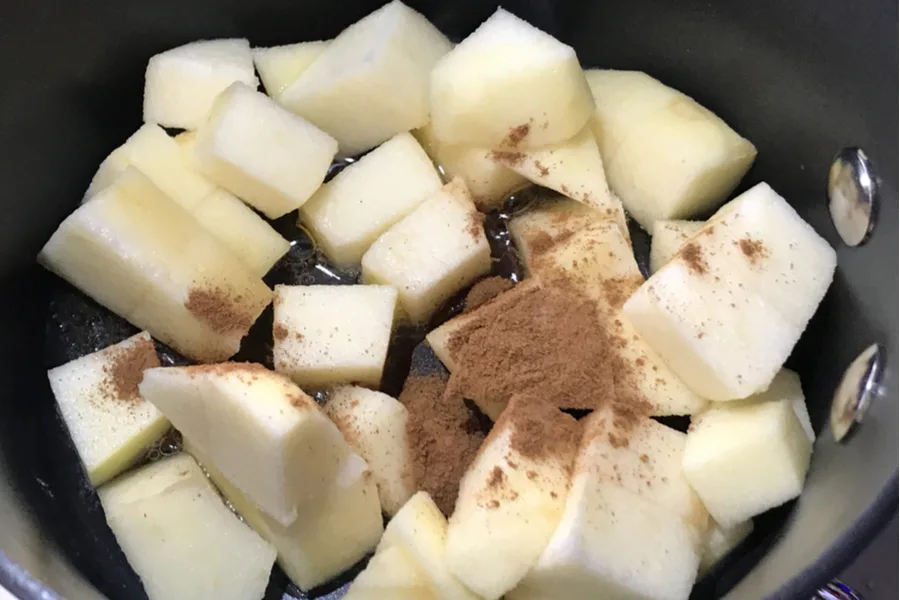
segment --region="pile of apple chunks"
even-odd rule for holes
[[[328,40],[252,50],[246,39],[198,41],[152,56],[146,71],[143,126],[102,163],[79,208],[63,222],[39,255],[42,263],[143,333],[49,371],[51,386],[113,531],[151,599],[261,599],[274,562],[304,591],[324,584],[376,551],[345,597],[361,599],[524,600],[616,598],[685,599],[695,580],[750,533],[752,517],[801,494],[814,440],[799,378],[782,366],[829,286],[836,254],[773,189],[762,182],[726,204],[706,222],[684,220],[711,212],[726,200],[755,159],[755,147],[695,101],[640,72],[582,69],[572,48],[501,9],[456,46],[416,11],[395,0]],[[509,227],[533,286],[546,268],[570,272],[603,317],[625,329],[622,356],[637,365],[636,384],[659,416],[691,415],[687,434],[648,418],[636,425],[626,446],[613,442],[609,416],[600,409],[583,420],[583,440],[551,460],[524,456],[511,443],[517,406],[481,406],[497,424],[463,479],[455,511],[447,520],[412,480],[406,433],[407,408],[378,390],[392,331],[399,322],[425,324],[445,301],[491,271],[491,256],[479,216],[530,183],[556,190],[560,198],[514,218]],[[336,268],[361,271],[361,285],[267,287],[262,278],[290,247],[267,221],[299,210],[299,220]],[[227,363],[260,313],[274,300],[274,372],[258,365]],[[110,392],[109,377],[126,355],[145,368],[138,396],[125,403]],[[171,425],[183,434],[185,452],[128,471],[129,466]],[[644,282],[632,253],[625,211],[652,235],[652,276]],[[447,339],[478,311],[454,318],[428,335],[429,344],[451,372],[455,366]],[[154,338],[200,364],[160,368]],[[546,259],[534,261],[536,232],[559,238]],[[602,290],[608,280],[635,282],[631,292],[615,300]],[[322,183],[335,157],[358,157],[328,183]],[[499,468],[506,479],[501,499],[487,481]],[[324,410],[308,394],[329,390]]]

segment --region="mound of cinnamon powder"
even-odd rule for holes
[[[448,349],[457,364],[451,379],[454,393],[473,400],[489,414],[502,407],[515,395],[539,395],[560,409],[592,409],[608,407],[621,417],[622,424],[650,413],[651,405],[636,389],[634,365],[622,358],[619,349],[626,343],[616,335],[595,301],[589,298],[563,273],[545,284],[537,279],[527,280],[472,313],[469,319],[450,336]]]
[[[143,370],[161,366],[152,341],[145,339],[141,339],[125,347],[115,349],[110,361],[103,368],[104,379],[101,384],[104,394],[111,398],[123,402],[136,402],[140,400],[139,385],[143,378]]]
[[[465,303],[463,312],[469,312],[479,307],[488,302],[500,294],[510,289],[514,286],[514,282],[508,279],[498,276],[493,276],[484,279],[476,283],[467,294],[465,298]]]
[[[411,376],[406,381],[399,399],[408,409],[407,434],[416,489],[427,491],[444,515],[448,516],[453,513],[458,493],[460,480],[475,456],[485,436],[480,427],[476,417],[465,405],[462,397],[445,393],[447,385],[445,380],[437,376]]]

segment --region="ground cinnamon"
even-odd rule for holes
[[[250,328],[254,320],[253,316],[242,310],[240,303],[241,297],[233,297],[229,291],[218,288],[209,289],[205,288],[195,288],[190,290],[184,305],[197,319],[207,324],[214,333],[223,334],[245,331]]]
[[[143,378],[144,370],[160,366],[160,362],[155,350],[153,342],[147,339],[141,339],[122,348],[116,348],[113,352],[111,359],[103,368],[104,378],[101,385],[106,395],[118,401],[127,402],[134,402],[140,400],[139,385]]]
[[[462,397],[445,394],[447,382],[438,376],[411,376],[406,381],[399,399],[408,409],[407,434],[416,489],[428,492],[442,512],[448,517],[453,512],[457,498],[460,480],[475,456],[485,437],[475,416],[465,405]]]
[[[493,276],[482,280],[475,284],[467,294],[465,299],[463,312],[468,312],[474,310],[479,307],[488,302],[500,294],[512,288],[515,284],[511,280],[497,276]]]
[[[473,400],[489,415],[496,416],[514,395],[540,396],[561,409],[594,409],[606,406],[622,416],[623,425],[629,423],[635,415],[649,414],[650,404],[636,389],[634,364],[623,359],[619,349],[626,343],[616,332],[612,323],[606,321],[595,300],[590,299],[562,272],[552,278],[552,285],[533,278],[504,293],[472,313],[465,323],[450,336],[448,349],[456,364],[451,381],[452,392]]]

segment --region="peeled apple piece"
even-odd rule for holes
[[[345,168],[330,181],[322,186],[300,210],[300,224],[308,228],[331,262],[340,268],[351,268],[358,266],[363,255],[377,238],[441,188],[442,182],[428,156],[411,134],[401,133]]]
[[[398,134],[420,127],[428,122],[429,108],[428,98],[429,76],[434,64],[452,48],[449,40],[423,16],[398,0],[394,0],[350,26],[338,35],[307,70],[279,96],[279,101],[287,108],[318,126],[339,141],[341,156],[352,156],[370,149]]]
[[[300,77],[322,53],[328,45],[329,41],[313,41],[262,48],[264,47],[252,48],[253,61],[267,94],[276,100],[286,88]]]
[[[799,496],[802,490],[813,447],[789,399],[748,403],[717,403],[693,420],[688,436],[682,463],[685,476],[720,527],[732,527],[754,516]]]
[[[496,600],[515,587],[531,568],[544,550],[561,518],[569,488],[571,471],[579,440],[577,421],[553,407],[530,398],[512,397],[462,479],[455,510],[449,520],[445,562],[452,574],[471,590],[488,600]],[[519,444],[524,435],[530,438],[529,446],[538,445],[543,448],[536,455],[522,449]]]
[[[445,561],[448,525],[447,520],[427,492],[419,491],[406,502],[388,524],[376,552],[376,556],[397,549],[401,550],[429,584],[438,600],[476,600],[478,597],[451,574]]]
[[[375,547],[383,533],[383,522],[374,481],[363,460],[357,454],[350,454],[342,466],[334,483],[321,490],[317,501],[305,506],[290,525],[284,526],[261,510],[242,493],[198,451],[189,438],[185,438],[184,449],[199,461],[211,479],[234,509],[260,536],[274,546],[278,554],[278,563],[293,583],[303,590],[308,590],[324,584],[353,566]]]
[[[594,108],[594,102],[574,49],[500,7],[494,14],[438,62],[431,74],[431,117],[436,137],[444,143],[497,150],[531,150],[562,142],[576,135],[586,124]]]
[[[624,305],[624,313],[640,335],[679,377],[700,396],[719,401],[740,399],[765,390],[789,355],[829,287],[836,264],[835,251],[784,200],[764,182],[752,188],[721,209],[679,252],[677,256],[645,282]]]
[[[189,214],[165,195],[137,169],[129,167],[115,182],[80,207],[63,222],[38,255],[39,262],[109,309],[186,356],[202,362],[222,361],[235,354],[243,337],[271,299],[271,290]]]
[[[166,195],[189,212],[193,211],[207,196],[215,190],[215,185],[193,169],[184,159],[178,143],[159,126],[152,124],[145,124],[102,162],[85,195],[87,201],[103,189],[109,186],[130,166],[137,168],[153,182]]]
[[[198,129],[195,150],[196,158],[202,172],[214,182],[237,196],[273,220],[302,206],[321,185],[337,151],[337,142],[330,136],[302,118],[287,111],[265,95],[246,85],[237,83],[225,90],[216,100],[209,117]]]
[[[140,379],[143,370],[160,366],[153,342],[147,332],[142,332],[119,343],[74,360],[48,371],[48,379],[59,409],[92,484],[98,486],[113,478],[131,465],[158,438],[168,429],[169,423],[156,407],[142,398],[136,389],[122,387]]]
[[[173,128],[196,129],[206,118],[219,94],[235,82],[241,82],[255,89],[257,85],[249,42],[245,39],[218,39],[197,41],[165,51],[152,57],[146,68],[143,113],[143,120],[147,123]]]
[[[235,516],[225,505],[199,466],[191,456],[183,453],[156,462],[124,475],[100,488],[98,493],[107,521],[130,565],[139,577],[150,600],[258,600],[264,594],[275,559],[275,550]]]
[[[622,200],[627,210],[647,231],[652,231],[654,221],[691,218],[710,210],[728,196],[751,166],[756,156],[755,146],[732,129],[720,118],[685,95],[640,72],[590,69],[585,73],[597,106],[592,121],[611,187]]]
[[[491,270],[491,252],[482,223],[484,216],[477,211],[463,180],[456,179],[444,187],[380,236],[364,254],[361,261],[363,282],[394,286],[398,291],[398,301],[406,316],[414,323],[426,323],[438,309],[457,292]]]
[[[431,588],[427,580],[418,568],[400,548],[394,547],[377,553],[371,559],[365,569],[356,577],[344,596],[344,600],[438,600],[439,598]]]
[[[753,523],[750,519],[728,528],[724,528],[713,522],[700,560],[699,575],[703,575],[741,543],[753,531]]]
[[[704,222],[700,221],[670,220],[655,221],[652,231],[650,258],[650,273],[654,273],[671,260],[689,239],[704,226]]]
[[[313,400],[287,378],[252,363],[225,363],[207,366],[158,368],[146,371],[140,386],[142,396],[156,406],[193,445],[247,497],[284,527],[290,525],[303,507],[315,502],[331,489],[351,451],[338,430]]]
[[[528,181],[525,177],[498,163],[492,157],[493,151],[484,149],[442,143],[434,134],[433,127],[431,123],[412,132],[443,175],[449,180],[458,177],[464,181],[471,193],[476,206],[481,210],[488,210],[499,206],[513,192],[526,185]]]
[[[604,599],[627,600],[687,600],[696,577],[699,560],[695,545],[696,535],[692,528],[664,508],[611,483],[604,481],[588,470],[575,473],[561,521],[544,551],[533,568],[517,588],[506,595],[507,600],[596,600],[600,589]]]
[[[534,183],[551,189],[607,215],[619,224],[624,235],[628,237],[627,221],[622,203],[611,191],[607,183],[603,162],[591,129],[586,127],[572,138],[561,143],[539,150],[508,152],[494,151],[491,155],[495,161],[518,173]]]
[[[342,386],[332,391],[324,408],[327,415],[335,422],[348,444],[367,461],[378,489],[381,506],[388,516],[394,515],[416,491],[406,430],[408,412],[405,406],[397,400],[383,393],[356,386]]]

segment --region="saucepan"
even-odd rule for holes
[[[788,0],[752,2],[508,0],[503,7],[576,48],[582,66],[642,70],[691,96],[755,142],[759,156],[738,192],[761,180],[770,183],[837,252],[837,269],[832,286],[788,363],[800,373],[817,439],[805,489],[797,501],[762,516],[741,548],[696,586],[693,598],[805,598],[815,594],[860,552],[897,510],[897,357],[898,353],[897,112],[897,3],[879,0],[853,2]],[[117,545],[56,409],[45,371],[129,332],[126,325],[98,317],[98,309],[36,265],[35,256],[62,219],[76,207],[97,164],[140,125],[144,67],[150,55],[198,39],[245,37],[260,46],[330,38],[381,4],[378,0],[308,1],[158,0],[153,2],[90,0],[75,2],[7,0],[0,9],[0,180],[4,181],[0,226],[0,391],[0,446],[2,450],[0,549],[0,583],[20,598],[142,598],[144,591]],[[408,2],[452,39],[461,40],[496,9],[496,2],[412,0]],[[277,572],[269,583],[266,598],[305,597]],[[316,597],[341,597],[337,584]]]

